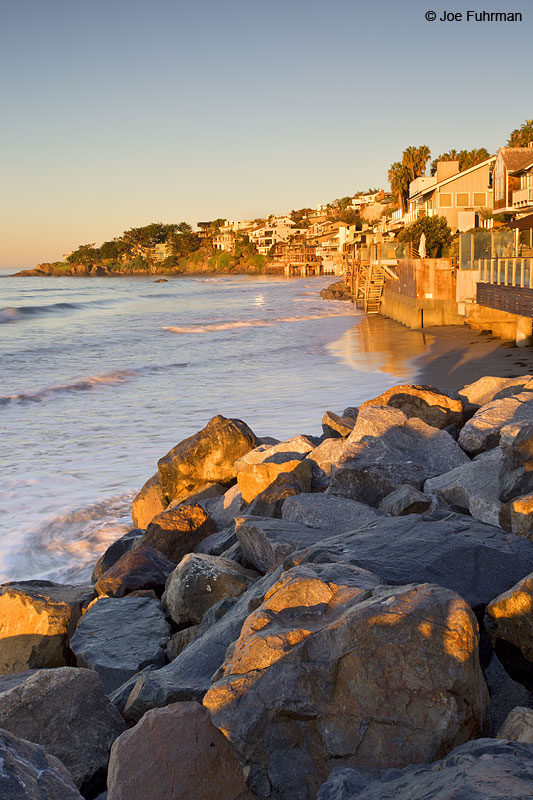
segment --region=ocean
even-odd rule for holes
[[[112,541],[131,527],[131,499],[157,468],[157,460],[179,441],[201,429],[214,414],[243,419],[258,435],[283,439],[300,433],[319,435],[324,410],[342,412],[400,382],[416,378],[416,357],[426,352],[429,337],[379,317],[367,318],[347,302],[321,300],[319,293],[333,278],[290,279],[261,276],[176,276],[158,284],[153,276],[122,278],[10,278],[5,268],[0,274],[0,581],[42,578],[63,582],[87,581],[94,562]]]

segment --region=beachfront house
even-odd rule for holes
[[[256,245],[259,254],[264,255],[268,255],[272,246],[278,242],[283,242],[288,241],[291,237],[305,232],[305,230],[293,227],[292,220],[287,217],[274,220],[258,227],[247,232],[250,240]]]
[[[237,236],[241,233],[247,233],[254,228],[254,222],[248,220],[227,222],[219,228],[218,232],[213,238],[213,246],[216,250],[234,253]]]
[[[498,213],[530,213],[533,209],[533,143],[528,147],[505,147],[499,149],[494,168],[494,211]]]

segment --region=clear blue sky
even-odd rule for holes
[[[500,5],[524,14],[524,23],[446,23],[425,21],[426,10],[467,11],[466,0],[410,0],[406,3],[388,0],[292,0],[205,2],[165,0],[4,0],[0,13],[1,182],[0,265],[23,266],[58,258],[81,243],[102,242],[130,227],[157,221],[206,220],[217,217],[249,218],[328,201],[373,186],[385,186],[388,167],[408,145],[428,144],[434,156],[450,148],[486,147],[492,151],[505,144],[509,132],[533,115],[530,83],[533,6],[523,0]],[[501,11],[498,2],[484,0],[484,10]]]

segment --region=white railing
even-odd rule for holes
[[[481,283],[489,283],[498,285],[511,286],[522,288],[533,288],[531,285],[533,277],[533,258],[499,258],[497,259],[481,259],[475,263],[479,264],[480,274],[479,279]]]
[[[524,188],[513,192],[512,197],[512,204],[514,208],[526,207],[533,204],[533,188]]]

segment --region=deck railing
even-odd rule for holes
[[[482,283],[489,283],[497,285],[511,286],[521,288],[533,288],[533,257],[528,257],[524,258],[512,257],[511,258],[481,259],[478,262],[480,272],[479,281]]]

